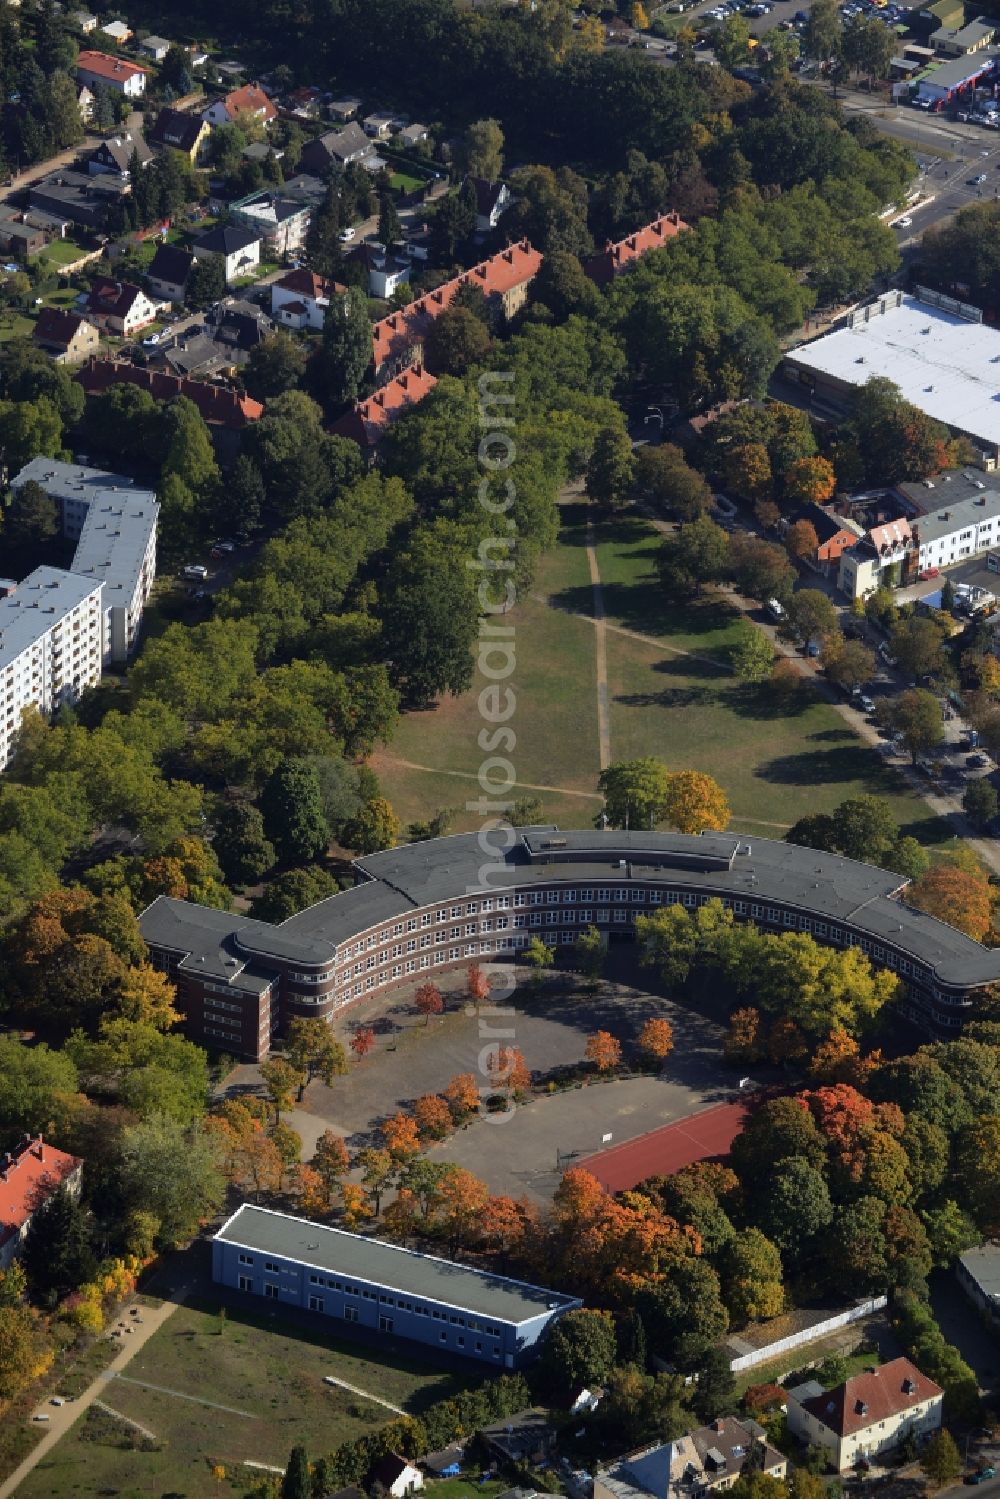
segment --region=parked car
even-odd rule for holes
[[[186,579],[190,580],[203,581],[208,578],[208,570],[206,566],[199,564],[188,564],[182,570],[182,576]]]
[[[355,238],[356,231],[353,227],[347,226],[341,230],[338,237],[341,243],[345,243],[349,242]]]
[[[988,757],[981,753],[976,753],[966,757],[966,765],[971,768],[984,768],[988,766],[989,762]]]
[[[862,710],[867,714],[875,712],[875,702],[870,696],[862,694],[859,699],[859,704]]]
[[[971,1472],[966,1478],[966,1483],[974,1485],[979,1484],[996,1477],[996,1469],[992,1465],[988,1465]]]
[[[766,602],[766,610],[771,615],[774,620],[779,621],[785,617],[785,611],[783,606],[777,599],[771,598]]]
[[[920,581],[927,581],[938,577],[940,570],[936,567],[930,567],[920,572],[918,576]]]

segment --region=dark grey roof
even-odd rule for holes
[[[960,1262],[967,1275],[974,1281],[982,1293],[993,1302],[1000,1304],[1000,1245],[993,1243],[985,1243],[968,1250],[960,1256]]]
[[[253,967],[253,958],[290,959],[307,967],[323,967],[332,963],[334,954],[330,943],[317,939],[299,939],[292,945],[278,927],[166,896],[160,896],[140,915],[141,929],[146,942],[184,955],[179,965],[181,969],[258,992],[272,981],[273,974],[265,975]]]
[[[335,945],[350,940],[355,934],[394,916],[412,909],[415,903],[393,888],[374,880],[362,883],[346,891],[326,899],[288,918],[282,925],[282,930],[291,936],[300,937],[322,936]]]
[[[337,1273],[371,1284],[515,1325],[553,1310],[579,1305],[577,1299],[536,1286],[373,1239],[244,1203],[214,1236],[217,1241],[290,1259],[319,1271]]]
[[[149,266],[147,274],[151,277],[177,285],[184,285],[194,264],[194,256],[188,251],[178,246],[164,243],[159,245]]]
[[[195,252],[221,254],[227,256],[238,252],[260,242],[261,233],[241,226],[228,224],[216,226],[194,241]]]

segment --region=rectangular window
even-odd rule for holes
[[[345,1306],[343,1315],[346,1322],[353,1323],[358,1323],[358,1308],[350,1306]]]
[[[264,1286],[264,1294],[266,1299],[278,1299],[279,1290],[276,1284],[266,1282]]]
[[[323,1312],[325,1308],[324,1298],[311,1295],[308,1299],[308,1308],[313,1311]]]
[[[394,1325],[393,1318],[386,1315],[379,1315],[379,1330],[386,1333],[392,1333]]]
[[[251,1276],[241,1275],[238,1278],[238,1286],[240,1291],[248,1292],[252,1292],[253,1288],[253,1281]]]
[[[238,1257],[240,1264],[250,1265],[254,1265],[254,1257],[248,1254],[240,1253]]]

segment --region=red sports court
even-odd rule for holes
[[[711,1157],[726,1156],[747,1115],[749,1101],[736,1101],[710,1107],[681,1121],[667,1125],[574,1163],[591,1173],[612,1193],[628,1190],[650,1176],[671,1174],[690,1164]]]

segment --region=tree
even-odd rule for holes
[[[759,1056],[760,1013],[755,1007],[744,1007],[734,1011],[730,1017],[729,1027],[723,1045],[724,1054],[727,1060],[742,1064],[756,1060]]]
[[[817,456],[803,456],[793,461],[785,471],[782,483],[785,502],[791,505],[822,504],[833,496],[836,486],[836,474],[833,466],[827,459]],[[816,555],[814,550],[810,553],[802,553],[797,555]]]
[[[118,998],[118,1013],[126,1020],[164,1032],[178,1024],[182,1017],[175,1007],[176,987],[166,976],[149,964],[144,963],[127,969],[120,982]]]
[[[897,623],[890,632],[890,649],[904,675],[917,679],[929,676],[938,677],[947,672],[948,664],[944,646],[947,636],[946,631],[939,622],[940,616],[933,618],[913,616]]]
[[[91,1248],[86,1215],[77,1198],[67,1187],[61,1186],[31,1218],[20,1257],[33,1297],[49,1306],[80,1286],[92,1276],[96,1267],[96,1260]]]
[[[395,846],[400,836],[401,824],[391,804],[385,797],[375,796],[362,803],[356,814],[344,823],[341,830],[340,838],[345,847],[361,853],[371,853]]]
[[[891,31],[878,18],[859,15],[853,15],[843,30],[843,54],[845,63],[856,72],[866,74],[871,85],[877,80],[888,76],[894,49],[894,41]]]
[[[634,481],[637,495],[658,512],[670,512],[683,521],[689,521],[708,511],[712,503],[712,491],[704,477],[688,464],[681,449],[669,442],[656,445],[647,444],[636,450],[634,457]]]
[[[327,1086],[331,1086],[335,1077],[346,1073],[346,1060],[343,1046],[334,1036],[328,1023],[324,1020],[294,1017],[289,1024],[286,1051],[289,1062],[301,1077],[297,1096],[301,1101],[307,1084],[318,1075]]]
[[[598,431],[587,467],[586,476],[587,491],[591,499],[607,509],[617,509],[625,502],[634,474],[631,439],[622,425],[603,427]]]
[[[12,1035],[0,1036],[0,1145],[11,1145],[24,1132],[50,1134],[58,1130],[72,1115],[79,1100],[77,1067],[65,1052],[51,1049],[44,1043],[28,1046]]]
[[[477,1010],[488,1000],[492,986],[489,976],[478,963],[470,963],[467,968],[466,981],[467,992]]]
[[[841,802],[832,814],[831,825],[834,847],[846,857],[869,863],[880,864],[887,851],[897,842],[898,829],[891,807],[883,797],[864,795]]]
[[[463,693],[472,682],[474,667],[472,647],[478,633],[480,608],[473,573],[466,564],[469,558],[466,533],[454,523],[441,518],[418,525],[411,533],[407,545],[392,559],[380,597],[385,649],[401,692],[407,704],[424,706],[444,691]],[[406,417],[396,425],[397,434],[404,425]]]
[[[440,989],[434,984],[429,982],[419,986],[414,997],[414,1004],[417,1011],[425,1016],[425,1025],[429,1025],[431,1017],[441,1014],[444,1008],[444,1001]]]
[[[532,1075],[519,1049],[501,1045],[490,1050],[487,1070],[491,1085],[497,1093],[502,1090],[509,1096],[526,1092],[531,1086]]]
[[[438,1095],[429,1094],[418,1097],[413,1104],[413,1115],[422,1137],[439,1140],[444,1138],[453,1126],[451,1111],[445,1099]]]
[[[221,256],[214,254],[199,255],[193,267],[187,282],[185,295],[188,305],[195,308],[208,308],[226,295],[227,288],[225,262]]]
[[[942,1427],[933,1433],[921,1448],[919,1459],[922,1470],[935,1485],[942,1487],[958,1478],[963,1466],[961,1455],[955,1442],[948,1430]]]
[[[784,548],[745,532],[737,532],[730,541],[728,551],[728,566],[739,592],[760,602],[773,598],[784,602],[791,594],[795,579],[795,571]]]
[[[474,1074],[462,1073],[452,1078],[442,1092],[448,1102],[457,1122],[461,1122],[478,1109],[480,1102],[479,1085]]]
[[[123,1131],[118,1152],[118,1180],[123,1199],[128,1205],[153,1214],[158,1221],[158,1243],[167,1247],[194,1233],[200,1221],[215,1212],[224,1199],[225,1182],[218,1165],[216,1144],[200,1125],[186,1126],[163,1115],[156,1115]]]
[[[644,1024],[638,1039],[639,1048],[649,1057],[658,1062],[662,1062],[674,1048],[674,1037],[673,1028],[667,1020],[660,1017],[650,1017]]]
[[[464,376],[471,368],[487,363],[492,347],[492,341],[488,327],[466,306],[452,305],[433,319],[424,341],[425,361],[428,369],[435,375]]]
[[[599,1030],[586,1040],[585,1057],[601,1072],[613,1071],[620,1063],[622,1052],[621,1044],[613,1034],[603,1030]]]
[[[400,1161],[419,1152],[419,1132],[414,1118],[400,1111],[393,1115],[382,1124],[382,1133],[385,1140],[386,1147],[393,1159]]]
[[[695,1411],[701,1420],[708,1422],[716,1418],[719,1412],[731,1408],[736,1388],[735,1377],[730,1368],[729,1356],[723,1348],[708,1348],[696,1366],[694,1373],[696,1382]]]
[[[802,50],[806,56],[819,62],[825,62],[840,56],[843,42],[843,27],[836,0],[817,0],[810,11],[808,21],[802,32]]]
[[[228,881],[232,884],[253,884],[262,878],[275,864],[277,856],[274,846],[266,836],[263,818],[259,810],[250,803],[241,801],[224,804],[217,819],[213,846]]]
[[[777,1248],[759,1229],[751,1228],[736,1235],[723,1250],[721,1269],[724,1299],[736,1326],[744,1326],[747,1322],[762,1320],[778,1315],[784,1306],[781,1259]]]
[[[372,336],[365,295],[355,287],[331,297],[324,321],[321,359],[326,391],[330,405],[335,407],[357,398],[367,369],[372,359]]]
[[[368,1194],[362,1186],[349,1182],[341,1182],[340,1187],[342,1210],[342,1220],[346,1231],[354,1232],[360,1224],[373,1216],[373,1208]]]
[[[40,484],[32,480],[22,484],[16,492],[4,529],[10,544],[15,547],[36,548],[57,535],[60,527],[57,503]]]
[[[268,780],[261,798],[261,808],[265,830],[283,862],[301,864],[309,862],[325,854],[329,841],[329,828],[323,815],[316,771],[309,765],[301,761],[285,760]]]
[[[479,178],[491,183],[497,182],[502,175],[503,165],[504,133],[498,120],[490,118],[473,121],[466,130],[459,149],[460,158],[464,171],[470,176]]]
[[[611,826],[621,828],[651,828],[664,819],[669,792],[670,772],[663,762],[652,756],[628,762],[619,762],[602,771],[598,779],[598,787],[605,799],[604,812]]]
[[[804,1263],[815,1248],[818,1238],[832,1222],[833,1209],[827,1184],[821,1172],[803,1159],[794,1157],[778,1164],[768,1181],[766,1190],[754,1198],[752,1215],[755,1222],[794,1266]]]
[[[933,866],[906,889],[906,898],[909,903],[956,928],[977,941],[983,941],[992,927],[992,895],[987,877],[942,861]]]
[[[729,824],[731,813],[727,798],[718,783],[704,772],[688,770],[669,774],[663,814],[665,821],[683,833],[691,834],[709,830],[724,830]]]
[[[824,667],[829,678],[848,691],[863,687],[874,678],[877,668],[874,653],[858,640],[845,639],[838,633],[827,638],[823,651]]]
[[[750,46],[751,29],[747,20],[740,15],[729,15],[724,22],[714,43],[714,50],[722,65],[731,71],[735,68],[744,65],[750,56]]]
[[[348,1170],[350,1163],[346,1145],[342,1137],[327,1129],[317,1140],[311,1166],[321,1180],[326,1194],[326,1202],[328,1207],[338,1183]]]
[[[248,393],[255,399],[265,401],[297,386],[301,383],[306,367],[306,355],[302,345],[287,334],[279,331],[264,339],[252,349],[243,375]]]
[[[550,1323],[542,1342],[539,1364],[539,1374],[545,1386],[553,1392],[598,1388],[605,1385],[616,1363],[617,1352],[614,1322],[609,1312],[581,1309],[571,1311]]]
[[[542,970],[552,966],[555,961],[555,948],[547,945],[539,935],[534,934],[523,952],[523,958],[534,971],[533,982],[539,983]]]
[[[790,556],[794,559],[800,561],[816,559],[819,545],[818,535],[814,526],[810,521],[802,519],[792,524],[785,535],[785,544]]]
[[[273,1057],[259,1064],[259,1072],[275,1110],[275,1122],[279,1122],[281,1113],[292,1109],[304,1086],[303,1074],[291,1062],[279,1057]]]
[[[814,640],[822,641],[839,632],[839,621],[836,608],[826,594],[819,590],[806,588],[796,591],[787,602],[785,608],[787,625],[797,638],[805,643]]]
[[[595,985],[603,971],[607,956],[606,943],[599,929],[592,925],[577,936],[573,945],[573,962],[585,975],[590,982]]]
[[[738,624],[736,638],[731,651],[731,662],[736,675],[746,682],[757,684],[767,681],[772,671],[774,660],[774,648],[768,635],[745,618],[741,618]]]
[[[963,809],[976,829],[984,830],[997,813],[1000,800],[996,791],[987,777],[969,782],[965,790],[962,800]]]
[[[375,1031],[369,1026],[360,1026],[355,1031],[350,1043],[350,1047],[356,1057],[360,1060],[370,1053],[375,1044]]]
[[[386,190],[379,196],[379,212],[377,230],[378,239],[388,251],[403,238],[403,229],[392,193]]]
[[[46,1344],[41,1323],[28,1307],[0,1306],[0,1385],[7,1400],[17,1395],[51,1366],[53,1354]]]
[[[921,754],[940,744],[944,737],[944,731],[940,704],[933,694],[922,689],[911,689],[904,692],[890,704],[887,716],[888,723],[901,735],[915,765]]]
[[[194,495],[198,495],[206,485],[219,478],[219,470],[208,428],[198,408],[184,396],[177,396],[164,410],[164,431],[165,453],[160,475],[164,479],[173,474]]]
[[[727,533],[704,514],[680,526],[674,536],[663,542],[657,560],[661,581],[668,596],[672,598],[693,596],[704,583],[721,580],[729,570],[730,546]]]
[[[288,1465],[283,1475],[280,1490],[280,1499],[311,1499],[313,1490],[309,1464],[305,1449],[301,1446],[295,1446],[291,1451]]]

